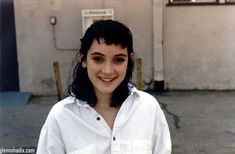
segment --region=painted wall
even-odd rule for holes
[[[45,0],[41,1],[29,0],[14,0],[17,40],[20,87],[20,91],[26,92],[24,91],[30,92],[36,95],[52,95],[56,93],[56,88],[54,79],[53,64],[52,66],[53,61],[59,61],[63,88],[64,91],[68,84],[69,74],[72,70],[71,64],[75,54],[73,51],[58,51],[54,48],[53,43],[52,27],[49,22],[49,16],[57,16],[56,34],[57,44],[60,48],[79,48],[80,44],[80,39],[82,36],[82,9],[91,9],[114,8],[114,19],[123,22],[130,28],[134,35],[134,49],[138,57],[142,58],[143,68],[143,78],[147,83],[152,79],[153,75],[153,56],[152,49],[153,51],[152,30],[152,0],[117,0],[113,1],[105,0],[98,0],[94,1],[86,0]]]
[[[159,56],[154,49],[160,49],[162,38],[163,46],[163,66],[165,89],[181,89],[224,90],[235,89],[235,45],[234,41],[235,35],[235,22],[234,18],[235,14],[235,5],[190,6],[166,7],[163,1],[163,9],[159,0],[99,0],[95,1],[85,0],[45,0],[41,1],[29,0],[15,0],[15,19],[17,38],[18,61],[19,67],[20,91],[26,91],[38,95],[52,95],[56,93],[56,89],[52,61],[59,61],[60,65],[63,89],[66,89],[69,77],[69,74],[72,70],[71,64],[75,54],[73,51],[58,51],[54,48],[53,43],[52,27],[49,22],[49,16],[57,16],[56,35],[57,43],[60,48],[78,48],[80,45],[80,39],[82,36],[82,9],[91,9],[114,8],[114,19],[125,23],[132,31],[134,35],[134,49],[138,57],[142,58],[143,83],[149,83],[154,77],[154,72],[158,64],[155,56]],[[158,9],[162,9],[163,15],[155,14],[159,13]],[[144,89],[149,88],[145,84]],[[152,8],[154,3],[155,9]],[[157,22],[163,22],[161,28],[161,23]],[[154,37],[157,42],[154,42]],[[162,29],[162,32],[158,31]]]
[[[164,58],[165,84],[166,88],[171,89],[209,89],[224,90],[235,89],[235,45],[234,41],[235,37],[235,5],[222,5],[218,6],[187,6],[167,7],[165,8],[164,23]]]

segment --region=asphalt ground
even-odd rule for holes
[[[172,141],[172,154],[235,154],[235,91],[173,91],[161,93],[149,92],[155,96],[163,109],[167,119],[170,129]],[[32,97],[26,105],[14,107],[15,106],[7,107],[0,107],[0,152],[6,149],[12,149],[25,151],[31,149],[31,153],[35,153],[39,135],[42,126],[51,108],[57,101],[57,96],[51,96],[45,97]]]

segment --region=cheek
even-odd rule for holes
[[[119,72],[123,74],[124,75],[126,75],[127,69],[127,64],[123,65],[121,68],[120,66]]]
[[[97,70],[98,69],[97,64],[96,65],[93,61],[89,60],[88,62],[87,60],[87,69],[90,70]]]
[[[88,62],[87,65],[87,70],[89,78],[92,78],[98,71],[97,65],[95,65],[91,63]]]

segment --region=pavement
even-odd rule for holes
[[[164,111],[170,128],[172,143],[172,154],[235,154],[235,91],[172,91],[163,93],[149,92],[156,97]],[[0,154],[1,154],[1,150],[8,149],[32,149],[36,150],[40,130],[51,108],[57,101],[57,96],[49,96],[47,97],[32,97],[26,105],[14,107],[0,107]]]

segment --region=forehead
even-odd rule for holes
[[[122,53],[123,54],[127,54],[127,48],[123,48],[121,44],[106,44],[105,40],[103,39],[99,39],[99,43],[96,39],[94,39],[90,48],[88,52],[88,53],[92,53],[97,52],[107,55],[105,54],[118,54]]]

